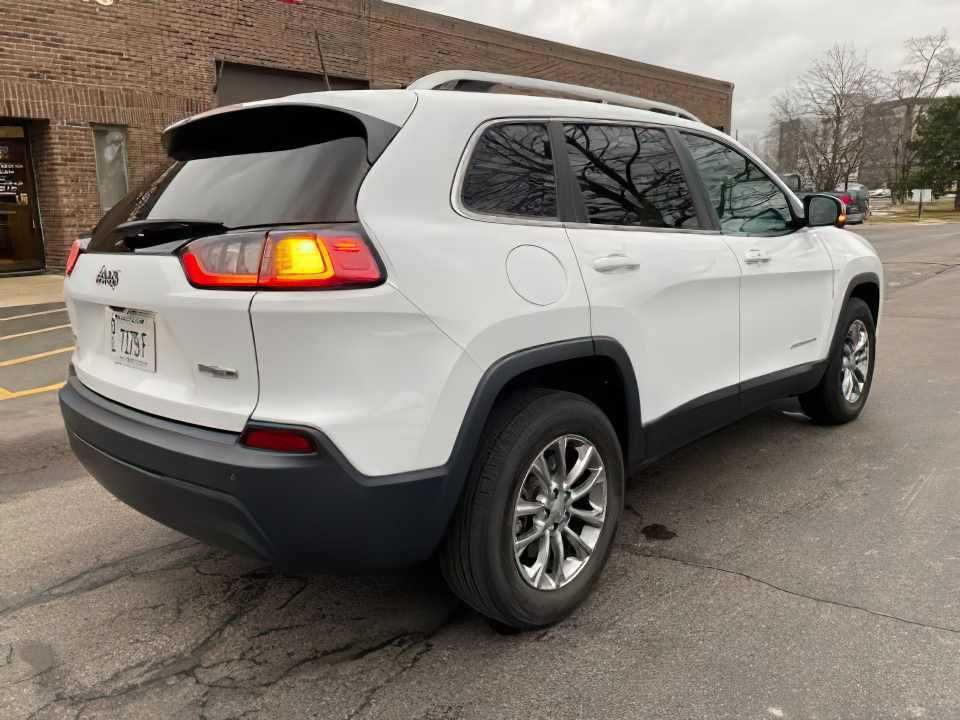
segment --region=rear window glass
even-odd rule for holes
[[[488,128],[481,137],[470,160],[462,189],[462,202],[464,207],[474,212],[494,215],[519,216],[548,219],[557,217],[557,192],[552,153],[546,126],[541,124],[504,124]]]
[[[300,147],[262,152],[228,154],[176,162],[152,174],[139,189],[128,195],[106,214],[95,229],[88,250],[96,252],[126,251],[114,230],[121,223],[140,220],[179,219],[215,222],[233,228],[324,222],[356,222],[356,197],[369,165],[365,138],[349,136]]]

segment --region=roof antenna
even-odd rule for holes
[[[321,67],[327,90],[328,91],[332,90],[331,84],[325,66],[324,57],[320,43],[318,30],[314,29],[315,40],[321,63]]]

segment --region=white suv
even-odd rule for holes
[[[411,565],[437,555],[452,590],[480,612],[519,629],[543,626],[564,617],[588,595],[606,560],[622,509],[625,476],[645,463],[781,397],[797,396],[814,422],[841,423],[858,417],[870,392],[883,287],[881,264],[869,243],[845,230],[837,198],[811,195],[802,203],[754,155],[678,108],[575,86],[467,72],[426,77],[405,90],[315,93],[221,108],[177,123],[163,133],[172,164],[107,213],[89,239],[74,244],[65,293],[77,344],[61,404],[72,447],[92,475],[115,496],[154,519],[205,541],[263,557],[282,569],[359,571]],[[478,92],[498,83],[584,99]]]

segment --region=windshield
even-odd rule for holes
[[[128,195],[105,215],[95,229],[88,250],[94,252],[122,252],[131,250],[115,230],[121,223],[157,219],[187,219],[221,224],[229,228],[324,222],[351,222],[357,219],[355,201],[361,183],[369,167],[365,140],[361,137],[342,137],[312,145],[276,151],[234,154],[175,162],[153,172],[138,190]]]

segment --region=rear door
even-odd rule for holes
[[[219,236],[218,257],[209,261],[224,271],[256,274],[260,259],[250,236],[262,237],[269,229],[312,223],[356,222],[356,193],[370,165],[364,127],[354,116],[320,108],[280,106],[217,114],[180,129],[167,144],[177,161],[153,174],[147,182],[112,209],[99,224],[66,283],[66,298],[77,342],[73,361],[79,379],[94,391],[136,409],[184,422],[232,431],[241,430],[257,403],[259,388],[257,358],[249,314],[254,291],[234,288],[202,289],[189,284],[179,256],[186,244],[209,235]]]
[[[745,391],[753,384],[776,380],[772,374],[802,370],[805,365],[823,358],[830,341],[829,331],[834,289],[832,263],[814,228],[797,227],[788,196],[758,165],[731,146],[713,137],[684,132],[682,136],[693,158],[726,241],[734,251],[742,269],[740,340],[741,381]]]
[[[593,336],[609,336],[620,342],[630,355],[638,382],[644,425],[670,430],[662,433],[651,429],[646,433],[647,454],[658,454],[713,428],[712,415],[695,410],[716,402],[734,413],[737,403],[739,372],[739,268],[733,253],[706,218],[705,209],[690,191],[669,131],[663,128],[632,125],[570,123],[564,126],[564,138],[575,187],[580,190],[584,223],[568,224],[568,234],[579,260],[590,301]],[[657,422],[669,418],[680,420],[677,424]]]

